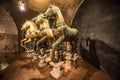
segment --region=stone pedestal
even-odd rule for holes
[[[34,50],[29,50],[27,51],[26,51],[28,59],[29,58],[30,58],[34,55],[31,53],[34,53]]]
[[[72,65],[74,70],[76,67],[76,60],[78,59],[78,55],[75,53],[73,58],[72,59],[73,63],[74,64]]]
[[[71,46],[70,42],[67,42],[67,51],[70,52],[71,50]]]
[[[65,62],[65,69],[67,70],[72,68],[72,64],[71,60],[72,60],[71,56],[73,56],[69,53],[66,53]]]
[[[47,57],[45,58],[45,62],[48,63],[52,61],[51,58],[52,53],[52,49],[48,49],[50,50],[46,50],[46,53]]]
[[[76,67],[75,63],[78,57],[77,53],[76,55],[75,53],[72,59],[72,54],[68,53],[66,53],[65,61],[66,59],[65,63],[65,67],[66,71],[71,69],[75,69]]]
[[[54,67],[53,68],[51,72],[50,70],[50,74],[53,78],[57,79],[62,75],[63,71],[61,71],[61,67],[64,62],[57,62],[59,63],[50,62],[50,65]]]
[[[45,57],[46,59],[47,55],[41,56],[40,54],[38,57],[38,62],[39,60],[38,65],[40,68],[41,68],[45,66],[46,66]]]
[[[38,54],[36,53],[32,53],[32,62],[38,62]]]

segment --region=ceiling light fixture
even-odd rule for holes
[[[26,9],[25,10],[25,5],[23,1],[19,1],[18,4],[19,2],[19,8],[21,11],[25,11]]]

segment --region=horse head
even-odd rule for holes
[[[58,7],[54,5],[50,5],[44,14],[44,18],[46,18],[51,17],[56,15],[57,11],[56,10]]]
[[[44,16],[42,12],[39,16],[38,14],[36,21],[34,22],[38,25],[42,24],[44,21]]]
[[[61,11],[60,8],[54,5],[50,5],[44,14],[44,18],[46,18],[50,20],[52,17],[54,20],[54,24],[64,22],[64,19]]]
[[[49,21],[48,20],[44,18],[44,14],[42,13],[39,15],[38,15],[36,20],[35,23],[40,26],[40,29],[43,30],[49,28]]]
[[[30,28],[30,21],[28,20],[26,20],[26,23],[25,21],[21,28],[22,32],[24,30],[26,30]]]

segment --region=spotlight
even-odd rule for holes
[[[19,8],[21,11],[25,11],[26,9],[25,10],[25,5],[23,1],[19,1]]]

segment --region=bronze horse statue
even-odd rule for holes
[[[38,15],[36,20],[35,23],[31,21],[28,20],[22,25],[21,30],[24,31],[22,30],[26,31],[25,36],[25,38],[21,40],[21,46],[25,48],[27,51],[28,49],[26,46],[26,44],[31,42],[34,41],[35,41],[36,45],[35,51],[38,53],[40,52],[39,49],[39,44],[44,43],[49,43],[50,41],[54,41],[55,39],[53,34],[52,29],[49,28],[49,24],[48,20],[43,18],[43,14],[39,14],[41,15]],[[40,29],[41,30],[39,30],[37,25],[35,24],[38,24]]]
[[[49,26],[52,28],[53,32],[54,35],[56,40],[52,45],[52,60],[55,61],[55,50],[58,45],[64,41],[69,41],[72,47],[72,54],[74,54],[75,49],[76,51],[77,46],[78,34],[78,30],[74,28],[72,28],[67,25],[66,24],[64,21],[63,15],[62,14],[60,10],[57,6],[53,5],[50,5],[44,14],[44,18],[47,18],[49,21],[49,18],[54,17],[54,21],[52,25],[53,26]]]
[[[46,19],[44,19],[44,15],[42,13],[38,15],[36,20],[35,23],[40,26],[40,32],[39,36],[41,36],[41,39],[40,37],[36,43],[36,50],[39,54],[39,44],[44,43],[48,43],[48,45],[51,41],[55,41],[55,40],[52,30],[49,25],[49,21]]]
[[[37,25],[33,22],[28,20],[22,25],[21,30],[22,32],[23,30],[26,31],[25,36],[25,38],[21,40],[21,46],[25,48],[25,50],[29,50],[28,49],[26,46],[26,44],[31,42],[35,40],[36,40],[37,37],[39,33],[39,31]]]

